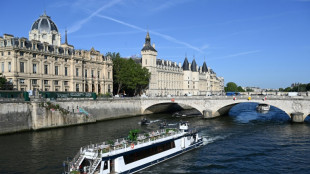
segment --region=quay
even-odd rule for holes
[[[264,96],[251,96],[250,101],[247,95],[234,97],[232,96],[197,96],[159,97],[141,98],[143,97],[123,98],[99,98],[95,99],[89,98],[60,98],[55,100],[51,100],[44,98],[33,98],[29,101],[25,101],[20,99],[14,99],[0,98],[0,134],[11,133],[21,131],[45,129],[82,124],[91,123],[104,120],[115,119],[155,113],[166,111],[173,106],[186,107],[190,107],[196,109],[203,114],[204,118],[212,118],[227,114],[230,109],[236,104],[248,102],[263,103],[276,107],[284,111],[289,117],[299,117],[291,120],[301,122],[310,114],[310,97],[306,96],[291,97],[287,96],[268,96],[266,100]]]

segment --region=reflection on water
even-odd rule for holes
[[[270,121],[281,122],[288,122],[290,121],[290,117],[283,111],[273,106],[271,106],[269,111],[267,112],[257,112],[256,107],[259,104],[250,102],[248,103],[241,103],[231,108],[230,112],[229,110],[229,115],[235,118],[238,122],[243,123],[247,123],[255,121],[258,122]]]
[[[143,132],[147,132],[158,129],[160,122],[164,120],[169,124],[175,123],[181,120],[190,122],[191,126],[198,129],[201,135],[206,137],[208,141],[207,145],[140,172],[141,173],[282,173],[307,173],[310,169],[308,159],[310,156],[310,122],[302,124],[291,124],[288,116],[282,111],[272,107],[268,113],[264,114],[256,112],[256,103],[251,103],[244,105],[237,105],[230,110],[230,116],[225,116],[207,120],[198,117],[188,118],[181,117],[179,118],[171,117],[171,114],[166,114],[146,115],[147,119],[154,122],[147,126],[142,126],[138,124],[143,116],[101,122],[97,123],[64,128],[14,134],[0,136],[0,173],[60,173],[63,171],[62,162],[68,157],[73,158],[81,146],[123,137],[126,137],[131,129],[139,129]]]

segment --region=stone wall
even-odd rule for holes
[[[95,101],[91,99],[89,100],[70,100],[56,101],[58,102],[55,102],[64,108],[70,110],[71,112],[76,109],[81,107],[97,120],[97,121],[104,120],[120,118],[132,116],[141,115],[141,100],[131,99],[125,99],[119,98],[121,99],[101,99],[95,100]]]
[[[121,118],[139,115],[141,114],[141,100],[133,99],[123,99],[101,99],[95,100],[89,99],[74,99],[58,101],[48,101],[54,105],[58,105],[69,112],[65,114],[59,110],[49,109],[46,106],[46,101],[42,101],[38,99],[34,99],[30,102],[6,102],[0,103],[0,134],[12,133],[15,132],[29,130],[35,130],[59,127],[81,124],[89,123],[104,120]],[[78,112],[79,108],[85,110],[88,114]],[[44,103],[45,106],[41,105]]]
[[[21,131],[26,130],[30,130],[32,126],[31,110],[30,109],[29,104],[25,103],[21,103],[17,102],[19,103],[0,103],[0,134],[4,133],[8,133]]]

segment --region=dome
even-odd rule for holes
[[[56,25],[51,19],[50,17],[45,14],[47,13],[44,13],[44,14],[40,16],[40,18],[33,23],[32,26],[31,30],[39,30],[41,33],[42,31],[49,32],[54,31],[58,32],[58,29]]]

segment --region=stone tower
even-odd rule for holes
[[[149,32],[148,31],[145,39],[145,43],[141,51],[142,61],[141,59],[142,67],[143,67],[147,68],[151,74],[151,76],[149,86],[149,94],[147,95],[152,95],[157,93],[156,89],[158,89],[157,76],[156,62],[157,56],[157,52],[154,47],[155,47],[154,43],[152,47],[151,42],[151,40],[149,34]]]

